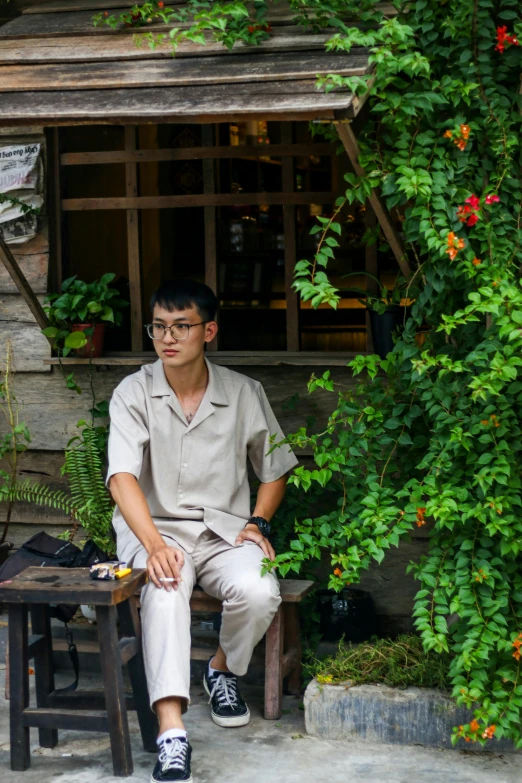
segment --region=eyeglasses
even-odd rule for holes
[[[159,340],[163,339],[167,330],[170,332],[172,338],[179,340],[183,340],[187,339],[190,333],[190,329],[195,326],[208,323],[205,321],[194,324],[188,324],[182,323],[178,324],[174,324],[169,327],[159,323],[147,324],[145,327],[150,338],[154,340]]]

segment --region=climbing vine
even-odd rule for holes
[[[418,527],[430,525],[429,553],[411,568],[422,586],[415,599],[414,617],[426,650],[451,653],[449,676],[457,703],[475,709],[472,722],[455,728],[454,740],[485,743],[493,737],[509,737],[521,748],[522,686],[521,667],[522,633],[521,409],[522,395],[521,182],[520,103],[521,50],[517,36],[522,30],[517,0],[449,0],[445,2],[420,0],[400,6],[401,13],[371,29],[343,26],[326,45],[331,49],[349,51],[354,45],[368,46],[375,69],[371,79],[329,76],[320,81],[325,90],[339,85],[369,91],[370,119],[360,139],[366,178],[349,175],[346,197],[352,199],[376,184],[399,223],[413,273],[410,280],[411,314],[393,352],[383,360],[375,356],[360,356],[350,363],[358,382],[349,390],[337,390],[328,373],[310,381],[310,392],[319,386],[338,394],[338,405],[321,433],[312,435],[303,430],[288,439],[295,446],[313,446],[317,469],[298,468],[290,480],[305,491],[314,484],[338,488],[338,506],[320,518],[299,520],[291,551],[277,557],[281,572],[299,571],[302,562],[329,549],[332,559],[332,588],[359,581],[361,572]],[[295,287],[316,306],[325,300],[335,305],[340,295],[327,279],[328,262],[320,252],[313,262],[298,262]],[[336,231],[340,224],[324,222],[321,231]],[[426,339],[422,345],[416,333],[422,329]]]
[[[310,381],[309,389],[324,388],[337,395],[338,404],[321,433],[313,434],[304,429],[287,438],[294,447],[312,446],[317,469],[298,468],[290,480],[303,490],[326,485],[337,502],[322,516],[297,521],[291,551],[277,556],[277,566],[283,575],[329,550],[332,560],[331,588],[359,581],[362,572],[418,527],[430,526],[429,553],[411,568],[421,584],[413,614],[426,650],[451,654],[449,676],[457,703],[475,709],[471,723],[455,728],[454,740],[485,743],[492,738],[508,737],[519,747],[522,712],[522,506],[521,483],[522,443],[521,132],[520,82],[522,59],[518,36],[522,34],[519,0],[420,0],[394,3],[398,14],[386,16],[374,0],[288,0],[296,23],[314,31],[334,28],[326,49],[346,52],[359,45],[368,48],[374,73],[359,77],[326,76],[318,84],[324,90],[346,86],[359,94],[368,93],[369,119],[359,140],[365,176],[347,175],[346,200],[362,199],[376,186],[400,228],[412,273],[407,285],[412,309],[393,351],[385,359],[361,355],[350,363],[356,382],[350,389],[336,388],[328,372]],[[139,5],[121,15],[100,15],[95,23],[140,27],[141,41],[153,47],[168,39],[175,49],[182,41],[260,44],[270,36],[266,2],[189,2],[183,11],[156,1]],[[295,289],[315,307],[325,302],[335,307],[340,295],[327,276],[343,228],[342,209],[337,216],[322,216],[315,231],[322,232],[317,256],[297,264]],[[145,28],[159,19],[170,25],[166,35]],[[334,127],[322,131],[335,136]]]

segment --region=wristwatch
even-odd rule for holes
[[[271,527],[268,521],[262,517],[258,516],[254,516],[249,519],[247,524],[255,524],[258,528],[263,536],[266,537],[270,536]]]

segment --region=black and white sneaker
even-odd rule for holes
[[[159,746],[159,755],[151,777],[151,783],[166,783],[175,782],[192,783],[193,779],[191,773],[191,755],[192,749],[190,744],[186,738],[182,737],[174,737],[163,740]]]
[[[208,665],[202,681],[212,707],[211,715],[213,722],[222,727],[238,727],[248,724],[250,720],[249,708],[239,693],[236,675],[228,672],[216,672],[210,676]]]

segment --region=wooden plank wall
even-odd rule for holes
[[[0,363],[4,363],[6,340],[11,341],[16,357],[16,371],[23,373],[49,373],[50,367],[43,364],[43,360],[51,355],[50,347],[46,338],[42,336],[29,309],[23,300],[4,266],[0,262]],[[39,294],[42,301],[47,290],[49,259],[49,248],[48,225],[44,209],[38,223],[38,233],[35,238],[24,244],[10,245],[12,252],[34,291]],[[45,171],[46,151],[43,127],[28,127],[26,128],[0,128],[0,147],[33,142],[41,144]]]

